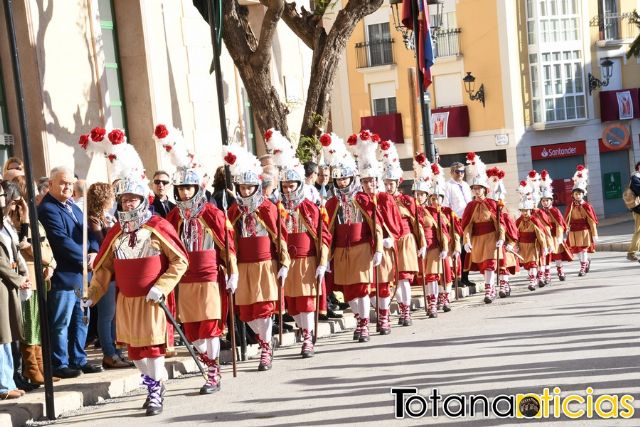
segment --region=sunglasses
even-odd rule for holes
[[[462,174],[466,173],[465,172],[464,170],[455,170],[455,173]]]
[[[170,183],[170,181],[168,181],[156,179],[156,180],[153,181],[155,185],[159,185],[161,184],[165,186],[169,185]]]

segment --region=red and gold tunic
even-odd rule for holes
[[[521,215],[516,222],[519,234],[519,241],[518,243],[520,256],[524,259],[522,262],[524,268],[527,269],[535,268],[541,265],[541,259],[543,255],[543,251],[547,246],[547,238],[544,229],[544,225],[539,218],[532,216],[528,217]]]
[[[392,238],[394,242],[394,246],[390,248],[383,248],[383,256],[382,261],[377,270],[377,279],[379,284],[387,285],[391,282],[396,282],[396,262],[399,262],[400,243],[403,231],[403,221],[400,212],[393,196],[387,193],[381,192],[376,195],[378,211],[382,220],[382,226],[383,238]],[[399,269],[398,273],[403,271]],[[403,277],[399,276],[400,280]]]
[[[414,276],[419,270],[419,265],[417,255],[418,249],[426,245],[425,239],[422,227],[420,227],[416,218],[416,210],[417,206],[414,198],[410,196],[399,193],[393,196],[396,205],[401,216],[401,234],[397,241],[398,266],[400,279],[405,279],[412,280]]]
[[[591,253],[595,252],[595,245],[594,236],[597,236],[597,228],[598,220],[592,206],[588,203],[584,201],[580,202],[573,201],[566,209],[565,216],[565,220],[567,224],[568,234],[567,242],[572,252],[580,252],[585,249]]]
[[[545,212],[550,222],[550,233],[553,240],[553,245],[552,249],[551,260],[572,261],[573,259],[573,254],[567,245],[564,241],[563,236],[567,227],[565,220],[560,211],[557,207],[553,206],[549,208],[541,208],[541,210]]]
[[[504,240],[505,233],[503,219],[498,220],[497,215],[497,205],[494,200],[485,198],[481,200],[477,199],[470,202],[466,207],[462,218],[463,238],[463,243],[472,245],[471,253],[465,257],[465,271],[475,271],[496,270],[496,257],[497,255],[496,244],[498,240]]]
[[[318,265],[327,265],[331,238],[326,219],[321,218],[320,209],[312,202],[305,198],[292,210],[282,208],[282,215],[287,234],[287,246],[291,262],[284,288],[284,293],[287,303],[287,308],[290,314],[294,315],[300,312],[308,312],[315,311],[316,282],[315,273]]]
[[[448,265],[439,258],[442,251],[448,251],[454,243],[451,238],[451,234],[452,227],[451,218],[439,207],[428,206],[419,208],[420,220],[424,233],[427,249],[426,255],[423,261],[423,270],[426,274],[425,280],[429,282],[433,281],[437,281],[442,278],[443,268],[445,273],[444,277],[446,281],[451,279],[451,272],[447,270]]]
[[[448,254],[447,258],[444,260],[445,268],[445,278],[446,284],[451,284],[457,275],[460,274],[462,266],[458,265],[461,263],[453,263],[453,252],[461,253],[461,243],[463,231],[461,224],[461,220],[450,207],[440,206],[442,214],[446,219],[448,223],[448,234],[450,237],[449,241]],[[459,271],[454,271],[454,266]]]
[[[505,226],[505,245],[501,253],[500,274],[509,274],[513,275],[520,271],[520,267],[519,261],[514,253],[506,250],[506,244],[515,247],[519,239],[519,234],[515,219],[508,212],[504,206],[501,212],[502,219]]]
[[[356,285],[369,285],[372,281],[372,253],[383,251],[382,217],[372,198],[363,192],[358,192],[352,197],[341,196],[342,200],[335,196],[328,200],[326,206],[329,219],[329,230],[333,237],[332,242],[333,278],[335,285],[346,287]],[[374,212],[376,220],[374,225]]]
[[[238,287],[235,294],[236,303],[239,307],[239,314],[242,321],[251,321],[258,317],[268,317],[275,311],[278,298],[278,282],[277,275],[279,266],[290,267],[290,260],[287,248],[287,233],[276,206],[266,198],[261,205],[253,212],[247,213],[238,204],[234,204],[228,211],[229,219],[235,231],[237,260],[239,276]]]
[[[132,347],[162,346],[165,344],[166,324],[165,314],[158,304],[144,301],[150,289],[154,286],[161,290],[166,297],[178,283],[188,267],[188,259],[186,251],[170,223],[158,216],[152,216],[145,224],[133,233],[124,233],[118,223],[110,230],[102,244],[93,268],[93,275],[87,297],[95,303],[107,292],[110,283],[114,277],[118,291],[116,301],[116,340]],[[130,357],[135,360],[132,354],[130,349]]]
[[[177,207],[168,214],[167,219],[181,236],[185,233],[186,226],[190,242],[183,242],[187,248],[189,266],[178,287],[178,317],[183,324],[185,333],[190,341],[218,336],[223,333],[228,301],[225,289],[224,275],[219,276],[220,270],[223,266],[228,274],[234,274],[238,272],[235,252],[234,231],[223,212],[211,204],[207,202],[200,213],[186,224]],[[228,259],[230,265],[226,265],[227,256],[226,245],[229,250]]]

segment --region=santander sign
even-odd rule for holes
[[[531,147],[532,160],[541,160],[561,158],[576,156],[586,154],[586,146],[585,141],[578,141],[566,143]]]

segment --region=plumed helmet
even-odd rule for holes
[[[426,193],[430,193],[431,191],[432,178],[433,172],[432,174],[431,164],[424,153],[418,153],[414,158],[413,162],[414,178],[414,182],[412,188],[413,191],[422,191]]]

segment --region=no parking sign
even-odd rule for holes
[[[628,127],[622,124],[618,123],[613,124],[609,125],[603,130],[601,139],[602,143],[608,150],[612,151],[616,151],[626,149],[630,140],[630,133]]]

